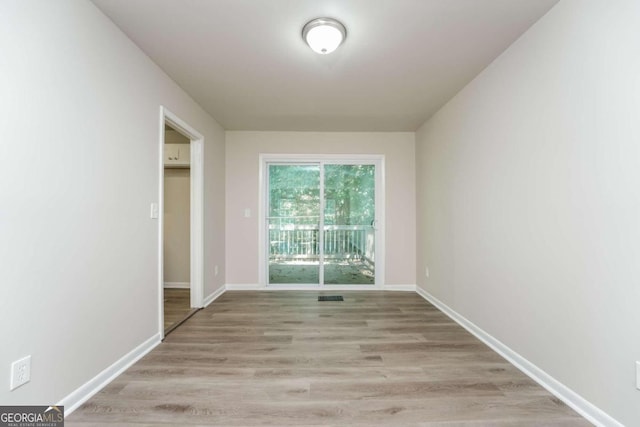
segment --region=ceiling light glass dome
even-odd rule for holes
[[[336,20],[331,18],[317,18],[307,23],[303,28],[302,37],[312,49],[319,54],[329,54],[339,47],[346,37],[346,29],[343,24]]]

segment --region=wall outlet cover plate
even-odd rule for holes
[[[13,390],[30,381],[31,359],[30,355],[23,358],[13,362],[11,365],[11,377],[10,390]]]

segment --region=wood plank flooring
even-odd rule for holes
[[[406,426],[410,427],[551,426],[586,426],[590,424],[416,294],[400,292],[236,292],[226,293],[207,308],[198,312],[173,333],[160,345],[67,418],[68,426],[97,425],[298,426]],[[318,294],[344,295],[344,302],[317,302]]]
[[[191,309],[190,300],[190,289],[186,289],[164,288],[164,329],[166,334],[170,332],[185,319],[189,317],[195,309]]]

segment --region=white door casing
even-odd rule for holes
[[[203,307],[204,291],[204,166],[203,162],[204,154],[204,137],[196,130],[165,107],[160,105],[159,136],[159,213],[158,220],[159,245],[158,249],[159,269],[158,273],[159,301],[159,332],[164,338],[164,281],[163,276],[164,258],[163,254],[164,240],[164,139],[165,125],[167,124],[189,138],[190,142],[190,300],[191,308],[198,308]]]

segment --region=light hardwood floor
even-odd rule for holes
[[[68,426],[93,425],[304,426],[474,426],[586,426],[590,424],[416,294],[400,292],[236,292],[226,293],[207,308],[198,312],[155,349],[67,418]],[[344,296],[344,302],[317,302],[319,294]]]
[[[194,309],[191,309],[190,302],[190,289],[182,289],[164,288],[164,326],[165,334],[170,332],[193,313]]]

